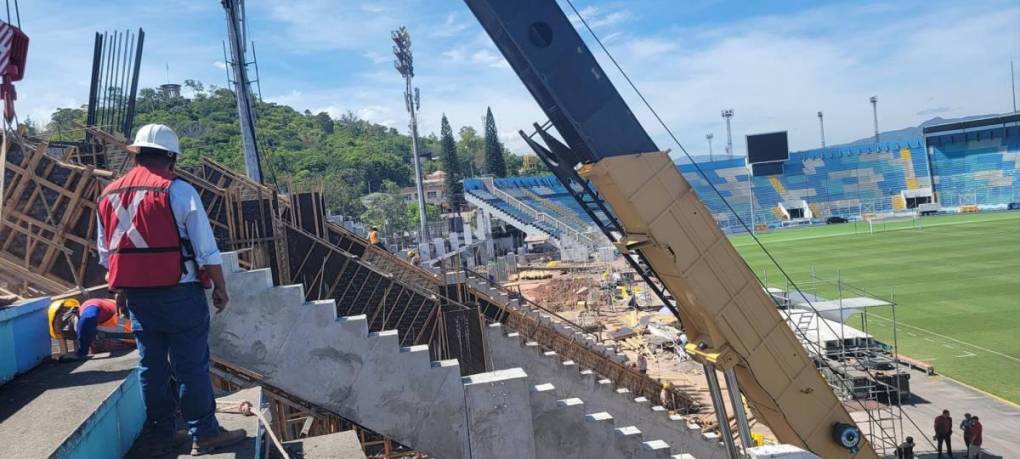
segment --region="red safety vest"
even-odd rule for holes
[[[176,177],[170,172],[152,170],[143,166],[137,166],[105,188],[100,199],[98,213],[103,225],[105,242],[109,251],[108,266],[108,284],[112,288],[166,287],[176,285],[184,272],[182,244],[170,203],[169,189]]]
[[[90,307],[96,307],[100,309],[99,323],[96,330],[108,337],[128,338],[132,331],[131,321],[124,317],[122,317],[118,314],[116,302],[112,299],[88,299],[80,306],[81,312]]]

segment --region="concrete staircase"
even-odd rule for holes
[[[674,454],[688,453],[700,458],[724,458],[726,455],[715,434],[705,433],[690,418],[669,413],[665,408],[652,402],[646,397],[636,396],[627,388],[618,386],[590,369],[584,369],[572,360],[564,360],[556,352],[543,350],[538,343],[524,339],[516,332],[504,334],[502,324],[491,324],[484,331],[488,359],[496,368],[519,367],[533,380],[549,381],[548,389],[555,397],[576,400],[584,405],[585,413],[608,412],[617,424],[630,426],[637,429],[645,435],[662,440]]]
[[[460,377],[457,361],[431,361],[427,346],[399,347],[396,331],[369,332],[365,316],[337,317],[334,301],[305,302],[302,286],[273,286],[269,270],[242,271],[238,266],[236,253],[224,254],[224,270],[230,287],[231,305],[222,313],[212,315],[211,351],[214,358],[257,374],[263,382],[330,410],[354,422],[437,458],[605,457],[670,458],[671,446],[659,438],[647,438],[633,422],[619,421],[608,410],[594,408],[549,381],[538,381],[519,367]],[[630,413],[619,418],[629,421]]]

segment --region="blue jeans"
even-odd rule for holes
[[[81,357],[87,356],[90,348],[96,337],[100,314],[101,310],[97,307],[87,307],[82,310],[79,319],[77,326],[77,355]]]
[[[209,330],[209,310],[204,291],[198,283],[186,283],[165,288],[125,289],[125,294],[140,357],[139,367],[142,390],[147,413],[147,424],[159,434],[173,435],[177,403],[193,438],[198,439],[215,436],[220,428],[215,417],[215,400],[210,378],[208,338]],[[177,381],[177,387],[171,383],[171,375]]]

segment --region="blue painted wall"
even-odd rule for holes
[[[50,298],[46,297],[19,302],[0,309],[0,384],[10,381],[17,375],[24,373],[33,368],[51,354],[51,341],[48,333],[47,314]]]
[[[141,395],[140,381],[137,368],[129,374],[120,385],[52,454],[50,458],[85,459],[120,458],[125,456],[140,433],[145,420],[145,411]]]

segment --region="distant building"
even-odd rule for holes
[[[423,188],[425,195],[425,202],[428,204],[441,205],[445,204],[447,196],[445,181],[447,174],[441,169],[430,174],[426,175],[423,184]],[[417,193],[416,186],[401,188],[401,196],[403,200],[410,202],[417,202]]]
[[[169,83],[158,86],[162,94],[167,97],[174,98],[181,97],[181,84],[176,84]]]

